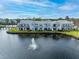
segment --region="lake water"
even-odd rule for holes
[[[48,35],[42,34],[44,35],[36,34],[37,35],[33,34],[29,35],[30,34],[25,35],[27,34],[18,34],[20,35],[16,34],[8,34],[7,35],[6,30],[0,30],[0,59],[79,59],[79,41],[74,39],[74,38],[69,37],[60,35],[52,34],[54,35]],[[34,49],[30,48],[30,46],[32,43],[32,38],[34,38],[34,41],[37,47],[37,49]]]

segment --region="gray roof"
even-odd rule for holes
[[[37,23],[43,24],[46,23],[44,24],[48,23],[46,24],[55,23],[55,24],[62,23],[60,24],[69,23],[73,23],[73,22],[65,20],[52,21],[46,20],[48,21],[38,21],[26,20],[21,20],[19,24],[24,24]]]

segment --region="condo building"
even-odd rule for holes
[[[20,30],[24,31],[25,30],[53,30],[51,31],[56,30],[72,30],[74,26],[73,22],[71,21],[64,20],[52,21],[48,20],[44,21],[39,21],[25,20],[21,20],[17,25],[17,29]]]

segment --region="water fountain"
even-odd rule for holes
[[[36,50],[38,46],[37,45],[35,42],[35,40],[36,39],[32,38],[31,43],[29,46],[29,49]]]

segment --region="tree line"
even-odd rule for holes
[[[56,19],[50,18],[46,19],[48,18],[45,19],[40,17],[38,18],[32,17],[34,18],[29,18],[19,19],[21,18],[13,19],[6,18],[4,19],[0,18],[0,24],[3,25],[15,25],[22,20],[27,20],[40,21],[44,21],[49,20],[53,21],[62,20],[70,20],[68,21],[74,20],[72,21],[77,20],[79,20],[79,18],[69,18],[69,16],[67,16],[64,18],[61,17]]]

